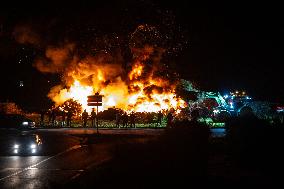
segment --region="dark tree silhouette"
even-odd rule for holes
[[[72,112],[73,115],[77,116],[81,115],[82,111],[82,105],[77,101],[72,99],[68,99],[70,100],[67,100],[61,105],[60,106],[61,109],[66,112]]]

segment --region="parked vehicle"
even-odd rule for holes
[[[7,128],[22,129],[26,129],[35,128],[35,122],[32,120],[22,115],[18,114],[1,114],[0,117],[0,128]]]

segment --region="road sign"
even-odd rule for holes
[[[102,102],[102,95],[90,95],[92,96],[88,96],[88,98],[87,102]]]
[[[86,105],[91,106],[102,106],[102,103],[100,102],[88,102],[88,104]]]
[[[87,105],[90,106],[97,106],[97,116],[98,114],[98,106],[102,106],[102,95],[99,95],[98,91],[97,93],[94,94],[96,95],[91,95],[86,97],[88,98],[87,101]],[[98,118],[96,118],[97,124],[96,123],[97,127],[97,133],[99,133],[98,128]]]

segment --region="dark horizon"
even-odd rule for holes
[[[61,75],[45,74],[41,73],[33,66],[34,58],[45,52],[36,50],[29,45],[17,43],[13,35],[14,28],[20,25],[31,25],[44,39],[40,45],[44,46],[52,44],[57,44],[65,40],[72,40],[79,44],[83,50],[90,50],[84,48],[93,35],[101,35],[115,33],[121,36],[134,31],[139,24],[147,24],[156,25],[164,29],[170,28],[176,37],[174,47],[182,46],[176,53],[168,56],[166,62],[174,66],[181,77],[196,83],[199,88],[206,90],[224,93],[233,90],[245,90],[255,99],[284,103],[284,87],[281,68],[283,45],[283,26],[280,7],[272,4],[241,3],[237,4],[221,3],[196,4],[186,1],[176,1],[169,3],[147,0],[134,2],[127,0],[123,1],[107,1],[90,3],[85,1],[79,4],[75,4],[64,2],[55,5],[51,3],[44,3],[36,8],[30,5],[2,7],[0,15],[0,61],[2,65],[2,71],[0,79],[2,88],[0,97],[1,101],[11,100],[21,102],[26,106],[35,107],[48,106],[51,102],[46,96],[51,87],[60,82]],[[24,81],[24,87],[19,87],[19,81]]]

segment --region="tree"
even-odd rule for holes
[[[178,82],[178,83],[176,87],[176,93],[178,97],[180,97],[187,102],[194,101],[198,100],[197,99],[197,96],[199,91],[196,87],[195,84],[189,81],[182,79]]]
[[[61,109],[66,112],[72,112],[73,115],[77,116],[81,115],[82,111],[82,105],[77,101],[73,99],[68,99],[70,100],[66,100],[63,104],[59,106],[60,108]]]

